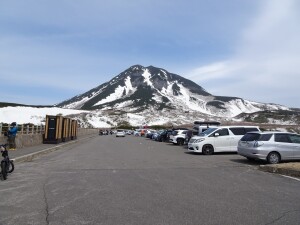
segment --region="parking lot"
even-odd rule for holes
[[[299,224],[300,218],[300,182],[277,175],[263,172],[257,169],[259,163],[249,161],[233,153],[226,153],[207,156],[200,154],[196,155],[187,152],[184,146],[176,146],[172,144],[153,141],[142,137],[127,136],[118,138],[113,135],[106,135],[84,140],[29,162],[18,164],[15,172],[9,176],[7,182],[1,181],[1,196],[6,196],[0,203],[0,224],[168,224],[172,225],[193,224]]]

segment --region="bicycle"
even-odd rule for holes
[[[14,165],[13,160],[10,160],[8,154],[8,152],[6,148],[6,144],[2,145],[0,145],[1,153],[3,158],[1,162],[1,171],[2,179],[5,180],[7,179],[8,173],[12,173],[14,170]]]

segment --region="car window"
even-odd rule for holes
[[[259,141],[269,141],[270,139],[273,135],[272,133],[267,133],[269,134],[261,134],[258,140]]]
[[[292,143],[291,142],[290,138],[289,140],[289,135],[287,134],[275,134],[275,142]]]
[[[182,134],[186,134],[187,132],[188,131],[183,131]]]
[[[229,132],[227,128],[225,128],[223,129],[218,130],[214,133],[219,133],[219,136],[225,136],[229,135]]]
[[[298,135],[289,135],[289,137],[292,142],[292,143],[296,143],[300,144],[300,136]]]
[[[174,136],[176,136],[178,133],[178,131],[173,131],[172,134]]]
[[[246,133],[245,128],[241,127],[237,127],[235,128],[229,128],[231,132],[232,131],[233,134],[236,135],[244,135]]]
[[[241,139],[241,141],[257,141],[259,139],[260,135],[261,134],[255,133],[248,133],[244,135]]]
[[[254,131],[258,131],[260,130],[256,127],[246,127],[245,129],[247,134],[247,132],[250,132]]]
[[[269,141],[273,134],[271,133],[266,134],[252,133],[248,133],[244,135],[241,139],[241,141]]]
[[[217,129],[218,128],[209,128],[203,132],[198,135],[200,136],[207,136],[208,135]]]

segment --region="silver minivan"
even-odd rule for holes
[[[250,160],[258,159],[267,161],[268,163],[273,164],[279,163],[282,160],[300,160],[300,135],[294,133],[284,132],[275,132],[252,132],[248,133],[242,137],[238,144],[238,154],[245,157]]]

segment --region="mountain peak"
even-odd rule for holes
[[[123,71],[108,82],[101,85],[81,95],[75,97],[67,101],[61,102],[58,106],[66,108],[71,108],[91,110],[96,109],[119,108],[125,106],[133,108],[147,108],[152,107],[161,109],[164,108],[174,108],[178,107],[174,103],[180,102],[184,103],[190,101],[190,96],[196,95],[207,96],[212,96],[201,87],[193,82],[175,74],[171,73],[164,69],[156,67],[151,65],[147,67],[137,64],[136,64]],[[196,99],[201,97],[194,96],[193,98]]]
[[[262,104],[254,103],[238,98],[214,96],[207,92],[199,85],[187,79],[176,74],[171,73],[164,69],[152,66],[145,67],[137,64],[130,67],[116,76],[108,82],[101,85],[81,95],[76,96],[71,99],[58,104],[59,107],[68,108],[90,110],[121,110],[125,112],[139,112],[147,109],[156,110],[170,110],[175,109],[183,111],[191,111],[198,112],[209,115],[219,115],[234,116],[242,112],[252,112],[259,111],[260,107],[264,107]]]

